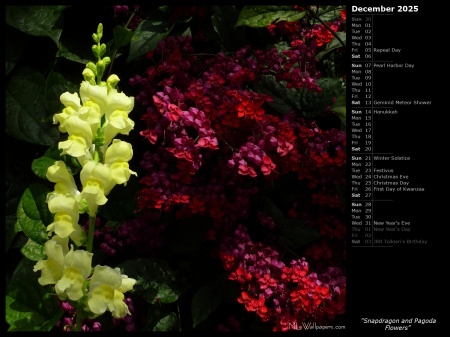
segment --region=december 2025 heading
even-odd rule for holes
[[[382,6],[351,6],[351,11],[355,13],[395,13],[393,12],[402,13],[409,13],[418,12],[419,10],[419,6],[415,5],[408,5],[388,6],[384,6],[380,5]]]

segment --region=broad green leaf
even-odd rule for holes
[[[326,45],[325,49],[318,54],[317,53],[317,58],[320,60],[328,53],[333,50],[339,48],[344,47],[340,41],[335,37],[334,37],[332,41]],[[338,32],[336,33],[343,42],[346,43],[346,33],[344,32]]]
[[[62,30],[62,22],[63,20],[61,11],[68,6],[7,6],[5,16],[7,24],[25,33],[35,36],[45,36],[49,37],[58,45]]]
[[[194,296],[192,300],[191,306],[191,310],[193,322],[193,327],[195,327],[200,323],[206,319],[207,319],[210,314],[216,310],[219,305],[221,301],[221,295],[216,286],[204,286],[197,291]]]
[[[175,313],[172,312],[161,319],[159,321],[155,326],[153,330],[153,331],[162,332],[174,331],[178,331],[178,319]]]
[[[5,31],[6,46],[5,51],[6,71],[5,75],[8,75],[15,66],[23,51],[27,43],[27,35],[15,29],[14,29],[7,25],[8,26],[4,27]]]
[[[248,26],[256,28],[269,26],[272,22],[279,21],[283,21],[292,22],[302,18],[306,13],[294,10],[293,6],[244,6],[240,13],[235,27],[242,26]]]
[[[47,171],[50,166],[54,165],[57,160],[51,157],[47,156],[47,154],[43,154],[45,155],[41,157],[34,160],[33,159],[32,165],[32,169],[35,174],[39,177],[43,179],[47,179],[46,176]]]
[[[114,29],[114,37],[113,48],[117,49],[121,47],[127,46],[131,41],[133,35],[133,31],[123,26],[116,26]]]
[[[159,21],[153,21],[143,20],[134,32],[131,41],[129,54],[126,63],[129,63],[135,59],[145,54],[149,51],[155,49],[159,42],[167,37],[173,28],[173,24],[167,22]]]
[[[339,117],[344,128],[345,130],[346,124],[346,92],[344,91],[341,95],[336,98],[336,100],[331,107],[331,110],[337,113]]]
[[[38,282],[40,272],[33,272],[33,268],[35,263],[24,258],[19,263],[6,289],[6,321],[10,326],[8,331],[50,331],[62,316],[63,312],[58,303],[57,296],[49,296],[48,290],[53,289],[49,286],[41,286]]]
[[[275,110],[280,113],[285,114],[296,108],[300,108],[296,104],[299,100],[299,96],[300,94],[297,89],[288,89],[283,83],[277,82],[274,76],[270,75],[262,75],[259,82],[254,84],[253,87],[257,92],[266,94],[272,97],[272,101],[267,103]]]
[[[20,223],[17,219],[14,225],[14,230],[15,234],[16,234],[22,231],[22,229],[20,225]]]
[[[59,49],[56,55],[56,57],[60,57],[75,62],[80,63],[84,65],[91,61],[92,55],[86,51],[82,51],[78,50],[78,48],[73,47],[71,42],[70,41],[68,42],[64,41],[59,44]]]
[[[301,248],[305,245],[313,241],[320,239],[320,234],[313,228],[305,224],[301,221],[296,219],[285,219],[284,226],[279,236],[279,239],[283,245],[290,249],[296,249]]]
[[[316,6],[312,6],[312,11],[316,13],[321,20],[325,22],[332,22],[340,18],[340,14],[342,10],[346,9],[346,7],[344,6],[320,6],[317,8]],[[312,23],[319,23],[319,22],[315,20],[311,20]]]
[[[32,261],[38,261],[46,258],[46,254],[45,252],[44,245],[41,245],[37,243],[30,239],[28,239],[27,243],[20,249],[21,253],[27,258]]]
[[[60,112],[64,107],[60,100],[61,95],[66,92],[73,93],[79,93],[80,85],[82,79],[82,75],[83,67],[80,66],[79,77],[79,81],[77,82],[70,78],[67,71],[67,68],[62,65],[57,65],[52,69],[47,78],[45,88],[45,101],[47,109],[52,115]]]
[[[48,206],[46,202],[46,197],[50,190],[45,186],[38,184],[33,184],[26,189],[19,203],[17,211],[17,218],[24,233],[32,240],[40,244],[44,244],[48,239],[46,227],[53,221],[53,216],[48,209]]]
[[[149,303],[153,304],[157,302],[166,303],[172,303],[178,300],[180,293],[177,284],[175,274],[164,261],[153,258],[140,258],[133,260],[129,260],[117,266],[122,269],[124,274],[137,280],[137,282],[133,288],[133,292],[140,295]]]
[[[41,122],[46,118],[48,113],[45,107],[44,96],[45,78],[36,70],[27,67],[23,67],[16,70],[12,78],[6,86],[6,132],[18,139],[30,143],[48,146],[54,143],[59,137],[59,132],[57,128],[50,123]]]
[[[303,113],[305,117],[313,117],[323,112],[325,109],[333,104],[333,99],[341,95],[346,90],[343,86],[343,82],[339,79],[327,78],[321,78],[317,80],[317,84],[322,88],[322,92],[318,94],[318,93],[308,91],[305,89],[301,89],[300,102]]]
[[[61,150],[58,149],[58,143],[55,143],[47,149],[43,156],[40,157],[33,160],[31,167],[33,172],[39,177],[43,179],[47,180],[46,174],[49,167],[55,164],[55,162],[60,160],[64,162],[69,173],[73,175],[77,174],[81,170],[81,166],[77,160],[77,159],[68,155],[61,155]]]

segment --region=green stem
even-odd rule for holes
[[[91,216],[90,219],[89,229],[88,233],[87,244],[87,251],[90,253],[92,253],[93,246],[93,242],[95,229],[96,216]]]
[[[82,326],[83,318],[83,314],[82,316],[78,309],[77,308],[76,318],[76,322],[75,331],[82,331]]]

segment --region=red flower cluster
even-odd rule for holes
[[[240,283],[242,292],[238,298],[238,302],[244,304],[247,311],[254,312],[265,322],[271,322],[275,324],[274,331],[288,331],[289,324],[299,324],[306,321],[313,320],[318,323],[323,322],[345,312],[345,300],[346,280],[341,269],[334,267],[329,267],[322,275],[311,271],[308,262],[303,258],[296,260],[292,260],[289,266],[285,265],[280,259],[277,251],[270,247],[252,241],[248,235],[246,227],[239,225],[235,231],[234,236],[226,239],[222,245],[220,255],[225,269],[230,272],[229,279]]]
[[[345,313],[345,275],[340,267],[345,261],[345,227],[340,219],[344,210],[337,187],[345,185],[346,133],[334,127],[323,127],[319,121],[306,117],[296,109],[282,115],[272,108],[273,97],[257,91],[262,76],[268,76],[285,87],[318,94],[322,91],[316,80],[320,78],[316,55],[317,48],[330,41],[330,35],[318,25],[309,25],[302,21],[291,22],[278,22],[269,29],[280,31],[291,40],[290,47],[283,50],[272,48],[262,50],[245,47],[230,55],[195,53],[190,36],[165,38],[147,57],[151,63],[142,74],[131,79],[130,84],[140,90],[135,100],[147,109],[141,118],[146,127],[139,134],[147,140],[141,165],[144,171],[140,181],[143,187],[138,194],[138,207],[141,212],[173,212],[177,220],[195,217],[210,224],[204,238],[220,245],[219,256],[230,279],[240,284],[241,291],[237,301],[263,321],[273,323],[275,331],[287,331],[290,325],[312,320],[319,322]],[[253,242],[242,224],[236,228],[236,223],[257,222],[262,233],[267,233],[271,243],[276,243],[280,225],[273,218],[262,212],[258,203],[281,180],[288,181],[289,187],[300,191],[283,215],[287,218],[298,218],[317,230],[322,238],[301,249],[301,256],[308,257],[292,260],[287,264],[281,260],[275,244],[271,246]],[[335,32],[341,28],[339,20],[330,24]],[[327,109],[327,117],[339,121],[337,116]]]

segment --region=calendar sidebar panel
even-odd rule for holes
[[[443,239],[445,223],[449,223],[445,210],[449,191],[446,165],[442,161],[442,156],[449,152],[444,134],[448,134],[444,114],[447,109],[439,82],[446,70],[444,58],[440,64],[436,52],[441,49],[424,36],[429,18],[435,16],[435,8],[430,5],[359,5],[347,5],[347,51],[348,55],[347,92],[347,241],[349,259],[348,296],[349,328],[380,333],[397,330],[420,331],[438,330],[443,324],[443,318],[438,305],[439,297],[430,296],[425,289],[433,289],[438,282],[438,276],[444,269],[443,255],[444,251]]]

